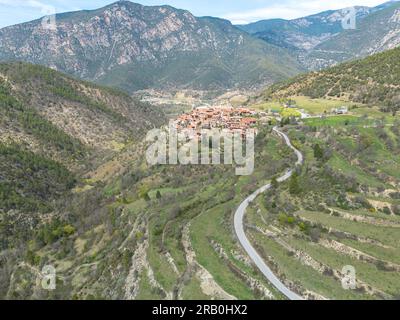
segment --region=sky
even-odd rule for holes
[[[277,18],[292,19],[302,17],[327,10],[346,8],[357,5],[376,6],[386,1],[384,0],[337,0],[333,1],[327,0],[160,0],[135,0],[135,2],[145,5],[160,5],[167,4],[178,8],[190,10],[195,16],[212,16],[224,18],[230,20],[235,24],[244,24],[264,19]],[[0,0],[0,28],[3,27],[36,19],[54,12],[58,13],[86,9],[94,9],[102,7],[116,1],[117,0]]]

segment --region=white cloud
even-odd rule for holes
[[[234,12],[225,14],[223,18],[230,20],[235,24],[244,24],[265,19],[281,18],[288,19],[294,19],[314,14],[328,10],[334,10],[356,6],[368,6],[372,7],[381,4],[384,0],[337,0],[333,2],[329,1],[313,0],[289,0],[287,1],[283,1],[278,4],[271,4],[270,6],[258,9],[240,12]]]
[[[4,5],[9,7],[16,8],[24,9],[31,8],[43,10],[47,10],[51,8],[56,11],[79,10],[81,8],[66,2],[68,1],[52,0],[54,1],[36,0],[0,0],[0,5]]]
[[[56,12],[56,8],[54,6],[50,5],[47,4],[38,0],[0,0],[0,4],[10,7],[23,10],[29,9],[33,9],[40,10],[41,13],[45,14],[54,13]]]

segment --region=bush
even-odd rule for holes
[[[309,231],[309,235],[312,241],[316,243],[318,242],[321,236],[321,231],[320,229],[315,227],[315,228],[310,229]]]
[[[324,152],[320,145],[319,144],[315,144],[313,148],[314,153],[314,157],[318,160],[322,160],[324,156]]]
[[[392,205],[392,212],[396,215],[400,215],[400,205]]]

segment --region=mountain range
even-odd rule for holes
[[[304,68],[311,70],[320,69],[331,66],[344,61],[362,57],[393,48],[399,45],[400,13],[400,3],[396,1],[390,1],[376,7],[355,7],[356,19],[356,29],[343,29],[342,22],[349,13],[349,9],[332,10],[302,18],[292,20],[274,19],[261,21],[238,27],[252,35],[280,47],[287,48],[296,53]]]
[[[99,9],[56,14],[56,30],[44,28],[41,19],[0,29],[0,61],[22,61],[43,65],[79,78],[122,89],[129,92],[146,89],[196,89],[201,90],[243,88],[259,88],[309,70],[316,70],[397,47],[400,43],[400,1],[391,1],[376,7],[355,7],[357,25],[355,30],[344,30],[341,24],[349,9],[333,10],[293,20],[271,19],[234,27],[228,20],[210,17],[196,17],[189,12],[168,6],[145,6],[127,1],[120,1]]]
[[[56,16],[56,31],[43,28],[41,19],[34,21],[0,29],[0,61],[20,60],[37,64],[41,64],[83,79],[121,88],[130,92],[136,90],[151,88],[185,88],[206,89],[239,87],[250,87],[256,84],[266,84],[292,76],[302,70],[297,58],[286,49],[275,46],[251,36],[235,27],[228,21],[210,17],[197,18],[189,12],[166,6],[147,7],[127,1],[120,1],[100,9],[60,14]]]

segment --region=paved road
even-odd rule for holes
[[[301,296],[292,291],[282,283],[267,265],[251,244],[245,233],[243,222],[247,207],[255,200],[257,196],[263,193],[271,188],[271,183],[260,188],[241,203],[234,216],[234,226],[236,234],[241,244],[251,259],[272,285],[290,300],[304,300]],[[295,165],[296,166],[302,165],[304,160],[300,151],[293,147],[288,136],[276,127],[273,130],[281,137],[283,138],[285,142],[295,153],[298,159]],[[291,169],[278,179],[278,182],[282,182],[288,180],[293,174],[295,169]]]

